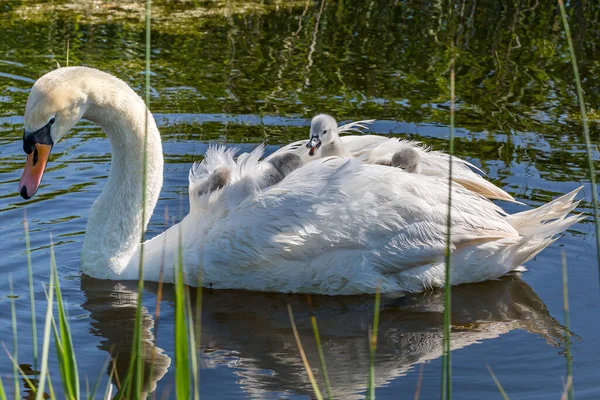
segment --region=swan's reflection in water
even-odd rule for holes
[[[311,326],[309,304],[306,296],[228,291],[205,291],[203,298],[201,347],[203,368],[230,366],[235,369],[239,384],[250,395],[260,397],[269,393],[294,392],[300,394],[312,393],[291,329],[287,308],[288,303],[292,305],[300,336],[311,366],[317,370],[319,362]],[[502,280],[454,287],[452,293],[452,322],[451,349],[459,349],[486,339],[491,339],[515,329],[522,329],[541,336],[552,346],[559,346],[564,329],[549,313],[545,305],[528,284],[516,276],[507,276]],[[376,362],[376,382],[379,387],[404,374],[416,364],[441,357],[442,346],[443,292],[433,292],[392,299],[383,299]],[[368,330],[373,316],[373,296],[342,297],[312,296],[312,306],[317,318],[334,398],[357,398],[366,388],[368,370]],[[119,283],[82,277],[82,284],[87,300],[82,306],[91,313],[93,333],[106,339],[101,344],[102,349],[117,355],[116,368],[119,376],[124,376],[129,365],[137,294],[135,282]],[[170,366],[172,360],[164,351],[156,346],[153,333],[154,317],[144,311],[143,348],[147,384],[153,391]],[[163,289],[163,308],[172,308],[173,290],[170,285]],[[172,309],[159,323],[172,325]],[[146,284],[146,291],[156,292],[157,284]],[[160,340],[173,340],[163,335]],[[147,375],[152,363],[152,376]]]

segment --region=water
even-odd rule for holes
[[[304,1],[251,4],[236,2],[154,2],[151,108],[161,129],[166,160],[165,183],[148,235],[163,231],[165,210],[176,219],[187,212],[187,173],[191,162],[202,156],[209,142],[237,144],[247,150],[266,140],[269,152],[284,144],[307,136],[309,119],[318,112],[329,112],[340,120],[377,119],[373,132],[417,138],[437,149],[447,149],[449,112],[446,2],[346,2],[324,5]],[[98,128],[83,121],[55,148],[42,186],[35,198],[26,202],[17,195],[17,185],[25,159],[21,144],[23,107],[33,80],[66,61],[67,40],[70,48],[69,64],[95,66],[119,76],[141,93],[144,79],[143,10],[140,5],[85,1],[80,3],[12,1],[0,2],[0,237],[0,341],[12,350],[8,277],[13,277],[18,329],[19,361],[27,370],[33,363],[23,222],[25,210],[30,221],[38,331],[40,336],[46,303],[41,282],[49,282],[49,233],[55,242],[61,284],[66,298],[81,378],[106,386],[113,364],[121,375],[127,367],[135,310],[135,284],[98,281],[80,275],[79,258],[89,206],[99,193],[109,171],[110,147]],[[502,204],[509,213],[540,205],[583,184],[583,201],[577,211],[591,215],[586,161],[566,40],[553,2],[520,2],[518,6],[485,6],[467,1],[455,10],[462,31],[457,43],[457,154],[480,166],[492,180],[527,205]],[[577,399],[600,397],[597,372],[599,293],[593,225],[589,219],[575,226],[527,265],[529,271],[492,282],[456,287],[453,292],[453,388],[456,399],[500,398],[485,365],[490,365],[511,398],[536,399],[560,398],[565,372],[560,251],[567,251],[575,392]],[[318,368],[306,297],[229,291],[205,292],[201,347],[201,395],[213,398],[310,398],[312,393],[290,327],[286,304],[291,303],[310,364]],[[384,399],[413,397],[421,374],[420,399],[439,398],[443,299],[438,292],[384,300],[376,365],[377,396]],[[373,306],[371,297],[312,297],[335,398],[360,398],[366,388],[368,360],[367,334]],[[157,320],[157,286],[148,284],[144,298],[145,354],[157,353],[149,383],[161,395],[173,392],[173,288],[164,289]],[[600,32],[596,23],[600,5],[574,3],[570,19],[590,111],[592,139],[598,139]],[[0,374],[9,392],[13,394],[11,364],[3,355]],[[59,377],[53,351],[50,366],[55,382]]]

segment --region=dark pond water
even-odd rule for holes
[[[270,149],[307,136],[310,117],[319,112],[329,112],[340,120],[377,119],[373,132],[417,138],[437,149],[446,149],[449,130],[447,1],[367,1],[311,2],[155,2],[152,36],[152,108],[161,130],[166,158],[165,184],[148,234],[161,232],[166,208],[175,219],[187,212],[187,175],[191,162],[201,157],[210,142],[241,144],[246,150],[265,140]],[[139,4],[98,1],[69,2],[0,1],[0,341],[12,350],[9,277],[14,281],[20,363],[25,367],[33,363],[23,220],[25,210],[30,221],[38,330],[41,336],[45,300],[42,284],[49,278],[49,234],[54,238],[62,288],[67,301],[80,374],[94,383],[99,375],[105,388],[109,376],[102,364],[113,354],[119,355],[114,364],[122,374],[128,364],[136,297],[134,284],[97,281],[80,275],[79,258],[89,206],[100,191],[110,168],[110,145],[98,128],[84,121],[56,147],[41,190],[32,201],[21,200],[16,191],[25,158],[22,149],[22,113],[33,80],[60,64],[65,66],[67,42],[70,48],[69,64],[95,66],[119,76],[141,93],[144,67],[143,10]],[[502,204],[509,213],[543,203],[578,186],[585,185],[579,212],[591,214],[586,158],[567,47],[557,7],[553,2],[523,1],[491,6],[491,2],[463,1],[454,10],[457,39],[457,153],[482,168],[492,180],[527,205]],[[575,226],[527,265],[529,271],[492,282],[456,287],[453,292],[452,332],[454,396],[461,399],[501,398],[485,366],[489,364],[512,399],[560,399],[566,372],[562,302],[561,251],[567,251],[575,393],[578,400],[600,397],[599,290],[592,219]],[[310,398],[312,393],[290,329],[286,303],[292,304],[311,365],[318,366],[306,297],[215,290],[205,295],[201,345],[201,395],[211,398]],[[440,293],[429,293],[384,301],[376,366],[377,397],[385,399],[413,397],[421,374],[420,399],[439,399],[443,301]],[[313,297],[335,398],[346,399],[364,396],[368,364],[367,333],[372,311],[371,297]],[[158,321],[156,287],[149,284],[144,294],[145,350],[148,356],[158,349],[150,382],[161,396],[174,392],[173,298],[170,287],[163,293]],[[590,113],[592,140],[597,141],[600,92],[600,5],[592,1],[571,3],[570,18]],[[1,355],[0,374],[11,396],[13,390],[10,360]],[[59,377],[53,351],[51,369],[55,382]]]

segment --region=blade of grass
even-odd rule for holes
[[[558,0],[562,19],[569,48],[576,84],[578,101],[580,108],[581,118],[584,138],[585,138],[592,195],[594,214],[597,251],[597,258],[599,277],[600,279],[600,220],[598,206],[598,197],[595,176],[596,176],[593,161],[591,140],[590,139],[588,122],[584,96],[579,73],[578,65],[572,40],[566,13],[565,7],[562,0]]]
[[[488,365],[486,365],[487,368],[492,378],[501,394],[504,400],[509,400],[509,399],[501,384],[493,372],[490,366]]]
[[[166,252],[166,247],[168,236],[169,221],[168,220],[168,204],[165,208],[165,231],[163,234],[163,243],[161,253],[161,260],[159,273],[158,286],[156,296],[156,306],[154,322],[154,329],[155,335],[154,340],[157,341],[157,334],[159,326],[161,307],[164,279],[164,271]],[[149,378],[153,376],[155,363],[157,352],[157,347],[153,346],[152,350],[150,368],[148,374]],[[148,392],[150,392],[150,385],[152,384],[151,380],[148,380]],[[152,398],[156,399],[156,392],[154,392]]]
[[[198,364],[197,357],[195,336],[194,331],[194,322],[192,316],[193,314],[191,305],[191,301],[188,289],[186,287],[186,300],[188,321],[188,325],[189,343],[191,350],[191,358],[192,372],[194,392],[194,400],[199,400],[199,395]]]
[[[419,400],[421,387],[422,385],[423,373],[424,369],[424,365],[422,362],[420,365],[418,378],[416,388],[414,399],[415,400]]]
[[[130,363],[127,374],[123,383],[123,390],[119,393],[127,398],[135,397],[137,400],[142,392],[143,378],[142,340],[141,342],[142,330],[142,321],[144,277],[144,251],[146,208],[147,168],[148,138],[148,117],[150,101],[150,62],[151,40],[151,0],[146,0],[146,6],[145,19],[146,21],[145,30],[145,103],[146,107],[143,164],[142,190],[141,209],[141,221],[142,219],[141,233],[138,285],[138,292],[137,305],[131,356]]]
[[[307,359],[300,340],[293,315],[292,309],[290,304],[287,304],[288,311],[293,332],[300,354],[302,360],[308,375],[309,380],[311,384],[317,400],[322,400],[323,398],[315,379]]]
[[[197,344],[200,345],[201,343],[201,334],[202,298],[203,294],[202,285],[203,275],[201,270],[197,277],[196,298],[196,303],[195,326],[195,339]],[[200,383],[199,369],[197,372],[197,382],[198,388]],[[201,353],[198,356],[199,359],[201,357]],[[194,348],[195,353],[197,348]]]
[[[40,378],[36,395],[36,400],[44,400],[44,392],[45,380],[48,373],[48,357],[50,338],[51,323],[52,317],[53,305],[54,283],[54,274],[50,273],[50,277],[48,295],[48,300],[47,298],[48,305],[46,313],[42,350],[42,354],[40,362]]]
[[[53,319],[54,334],[57,351],[59,370],[61,375],[65,396],[70,399],[79,399],[80,393],[80,389],[79,378],[76,359],[66,309],[62,297],[56,263],[53,243],[51,236],[50,243],[51,272],[54,276],[55,287],[58,316],[58,323],[59,329],[57,330]]]
[[[36,319],[35,306],[32,264],[29,231],[26,208],[24,211],[24,226],[25,236],[26,252],[28,272],[30,306],[31,312],[32,334],[33,367],[33,371],[37,370],[38,353],[37,334]]]
[[[175,283],[175,334],[174,338],[175,344],[175,370],[176,398],[185,399],[190,399],[190,380],[189,361],[188,357],[189,353],[188,340],[186,322],[186,307],[185,294],[183,282],[183,271],[181,241],[181,225],[179,230],[179,250],[175,266],[174,264],[176,278]]]
[[[561,400],[567,400],[569,391],[570,391],[572,384],[572,382],[571,377],[568,377],[561,397]]]
[[[12,275],[9,275],[10,304],[11,310],[12,329],[13,337],[13,356],[15,360],[13,367],[14,386],[14,390],[15,398],[20,398],[20,390],[18,366],[18,335],[16,315],[15,302],[15,297],[13,287]]]
[[[311,321],[315,338],[317,349],[319,356],[321,368],[323,373],[323,377],[325,382],[328,400],[332,400],[332,396],[330,384],[326,366],[325,360],[320,338],[316,317],[313,311],[312,302],[310,295],[308,295],[308,300],[311,312]]]
[[[203,285],[203,281],[202,268],[197,275],[196,290],[196,300],[195,319],[195,323],[194,327],[195,331],[195,339],[199,349],[201,342],[201,330],[202,308]],[[200,381],[199,370],[194,374],[197,374],[197,384],[199,388]],[[194,351],[196,355],[196,347],[194,347]],[[201,352],[197,357],[200,358],[201,356]],[[190,317],[192,315],[190,312]]]
[[[7,400],[6,395],[3,384],[1,377],[0,378],[0,400]]]
[[[564,321],[565,339],[565,345],[567,369],[567,378],[570,383],[568,393],[568,400],[573,400],[573,383],[572,370],[572,357],[570,349],[570,331],[569,327],[570,323],[569,316],[568,288],[567,265],[566,254],[564,250],[562,251],[563,295]]]
[[[57,397],[54,391],[50,374],[50,372],[48,372],[47,376],[48,382],[48,386],[49,398],[52,399],[56,399]]]
[[[113,387],[112,382],[112,378],[114,369],[111,369],[109,376],[107,387],[106,387],[103,399],[106,400],[108,400],[112,398],[112,391]]]
[[[57,398],[55,394],[53,389],[51,377],[49,371],[47,374],[48,383],[49,399],[53,399]],[[49,297],[48,292],[47,292],[45,287],[43,286],[44,295],[46,299],[46,301],[49,301]],[[55,327],[55,322],[53,314],[51,316],[51,320],[53,329],[57,329]]]
[[[447,223],[447,230],[445,254],[445,274],[444,297],[444,316],[443,339],[442,372],[442,382],[441,399],[451,400],[452,396],[451,377],[450,327],[451,323],[451,230],[452,192],[453,159],[454,151],[454,123],[455,101],[455,69],[454,46],[451,41],[450,76],[450,121],[449,152],[448,200]]]
[[[374,313],[373,326],[372,331],[370,337],[370,355],[369,378],[367,392],[367,399],[375,400],[375,357],[377,345],[378,329],[379,322],[380,300],[380,291],[378,287],[377,289],[375,299],[375,308]]]
[[[69,65],[70,46],[70,40],[68,37],[67,41],[66,56],[66,67],[70,66]]]
[[[90,400],[94,399],[97,391],[99,387],[101,380],[101,378],[109,364],[111,358],[110,354],[106,360],[102,367],[90,394],[89,393],[88,399]],[[110,383],[110,377],[109,379],[109,385]]]
[[[6,347],[4,343],[2,343],[2,347],[3,347],[9,359],[13,365],[13,368],[17,370],[21,375],[21,376],[25,381],[34,394],[36,393],[36,389],[34,385],[28,377],[27,375],[22,369],[15,358],[12,356]],[[18,385],[18,376],[16,380],[17,382]]]

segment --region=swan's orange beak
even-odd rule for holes
[[[19,192],[24,199],[28,199],[32,197],[39,188],[46,165],[52,148],[52,145],[37,143],[34,146],[34,150],[28,155],[24,171],[19,184]]]

